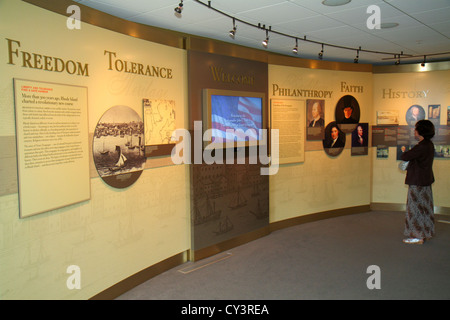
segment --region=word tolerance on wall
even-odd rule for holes
[[[71,60],[64,60],[60,58],[45,55],[37,53],[17,50],[21,47],[20,41],[9,39],[6,38],[8,45],[8,64],[15,65],[17,60],[21,62],[23,67],[28,68],[39,69],[47,71],[60,72],[66,72],[72,75],[89,76],[88,64],[83,64],[83,63]]]
[[[145,65],[141,63],[134,62],[120,59],[116,57],[116,52],[104,50],[104,55],[108,55],[109,59],[108,70],[114,70],[120,72],[136,74],[153,77],[157,77],[161,78],[172,79],[172,69],[168,68],[155,66]]]

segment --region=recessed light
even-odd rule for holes
[[[350,0],[323,0],[322,3],[323,5],[330,6],[339,6],[344,5],[352,1]]]
[[[382,28],[380,29],[387,29],[396,27],[400,24],[391,22],[389,23],[381,23],[380,27]]]

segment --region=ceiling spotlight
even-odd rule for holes
[[[229,36],[234,39],[235,38],[236,30],[235,22],[235,18],[233,18],[233,29],[229,31]]]
[[[398,55],[394,55],[394,58],[396,58],[395,65],[399,65],[400,63],[400,55],[396,56]]]
[[[269,40],[268,31],[267,29],[266,32],[266,38],[262,41],[262,45],[266,48],[267,48]]]
[[[323,5],[330,6],[339,6],[344,5],[352,1],[350,0],[323,0],[322,3]]]
[[[322,43],[322,48],[318,55],[318,57],[321,61],[323,58],[324,46]]]
[[[296,37],[295,42],[295,46],[292,50],[293,53],[296,54],[298,53],[298,40]]]
[[[178,6],[179,7],[175,7],[174,9],[175,13],[180,15],[182,13],[183,7],[183,0],[181,0],[181,1]]]
[[[380,27],[381,29],[385,29],[394,28],[398,26],[400,24],[393,22],[388,22],[386,23],[381,23]]]
[[[425,67],[426,61],[426,56],[424,56],[424,59],[422,63],[421,62],[421,67]]]
[[[357,54],[354,60],[354,63],[358,63],[359,61],[359,52],[361,48],[361,47],[357,50]]]

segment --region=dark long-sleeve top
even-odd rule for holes
[[[434,158],[434,144],[430,140],[424,139],[415,146],[410,150],[404,153],[400,158],[405,161],[409,161],[405,182],[405,184],[412,185],[425,186],[429,186],[435,181],[432,169],[432,166]]]

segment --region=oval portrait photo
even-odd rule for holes
[[[125,188],[133,184],[139,177],[145,165],[146,160],[144,146],[144,137],[143,122],[140,117],[134,110],[127,106],[114,106],[109,109],[103,114],[96,127],[93,139],[93,158],[99,176],[109,185],[116,188]]]
[[[406,115],[406,122],[407,122],[409,126],[415,126],[415,125],[417,121],[425,119],[425,112],[421,105],[413,105],[407,110]]]
[[[326,153],[331,156],[336,156],[340,154],[345,147],[346,137],[345,133],[341,130],[336,122],[331,122],[326,126],[325,131],[325,138],[323,141],[323,147]]]
[[[346,95],[341,97],[336,105],[335,112],[335,118],[337,123],[342,131],[346,133],[351,133],[356,127],[359,122],[360,118],[360,109],[358,101],[354,97],[350,95]]]

